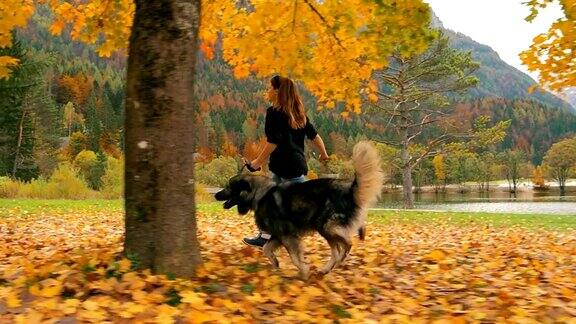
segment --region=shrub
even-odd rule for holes
[[[90,188],[96,190],[100,189],[101,185],[101,178],[105,172],[106,162],[106,157],[101,154],[97,155],[95,152],[88,150],[82,150],[74,159],[73,164],[74,166],[87,182]]]
[[[220,157],[215,159],[214,159],[208,163],[197,163],[195,166],[195,178],[198,182],[214,186],[224,187],[231,177],[237,174],[238,170],[238,163],[233,157]]]
[[[81,176],[78,175],[73,167],[68,164],[60,164],[48,181],[43,177],[27,182],[8,180],[0,182],[0,196],[7,198],[27,198],[50,199],[84,199],[97,197],[98,193],[90,189]]]
[[[200,203],[213,202],[214,200],[213,196],[209,193],[207,191],[203,184],[196,184],[195,187],[195,201],[196,203]]]
[[[349,161],[344,161],[340,159],[336,156],[332,155],[328,161],[326,167],[326,172],[330,174],[338,174],[340,179],[352,179],[354,176],[354,169],[352,163]]]
[[[103,197],[109,199],[113,199],[122,198],[124,193],[124,160],[121,156],[119,160],[113,157],[109,156],[107,157],[105,173],[102,178],[102,182],[101,191]]]
[[[87,184],[81,176],[77,175],[76,170],[68,164],[61,164],[54,172],[47,183],[50,197],[45,198],[85,199],[94,197],[96,193],[89,188]],[[42,181],[40,179],[36,181]]]

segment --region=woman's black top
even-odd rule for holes
[[[307,174],[308,170],[304,153],[304,137],[312,140],[318,135],[314,127],[310,122],[308,118],[305,127],[300,129],[294,129],[290,126],[287,115],[276,109],[271,107],[267,109],[265,125],[265,132],[268,142],[277,145],[275,149],[271,154],[269,164],[269,170],[278,176],[286,179],[298,177]]]

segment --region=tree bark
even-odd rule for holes
[[[20,152],[21,147],[23,138],[23,130],[24,120],[26,116],[27,112],[25,109],[23,109],[19,125],[19,133],[17,141],[17,145],[15,153],[13,168],[12,173],[12,178],[16,180],[16,173],[18,168]]]
[[[403,129],[402,132],[402,144],[401,153],[403,184],[403,205],[405,209],[413,209],[414,207],[413,195],[412,186],[413,186],[412,179],[412,167],[410,161],[408,136],[407,129]]]
[[[560,196],[564,196],[565,194],[565,186],[566,180],[568,177],[568,169],[560,168],[562,169],[558,170],[558,180],[560,192]]]
[[[198,34],[201,0],[137,0],[135,16],[130,42],[127,74],[126,129],[125,224],[126,228],[124,253],[142,268],[151,268],[154,273],[174,274],[178,276],[190,276],[201,262],[195,214],[193,166],[194,140],[194,119],[197,109],[194,99],[193,86],[198,45]]]
[[[412,186],[412,170],[410,166],[405,166],[402,171],[403,173],[403,204],[405,209],[413,209],[414,207],[413,195]]]

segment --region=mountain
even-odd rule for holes
[[[567,102],[571,104],[574,109],[576,109],[576,88],[570,88],[564,92],[562,96],[564,97]]]
[[[497,52],[490,47],[479,43],[466,35],[451,30],[444,27],[440,19],[433,12],[432,19],[432,26],[441,30],[450,40],[453,47],[463,51],[470,51],[474,59],[480,63],[480,67],[476,74],[480,82],[476,88],[469,91],[468,95],[471,99],[500,98],[510,100],[532,100],[545,105],[555,108],[568,109],[573,109],[567,102],[548,92],[540,90],[529,93],[528,89],[533,86],[537,86],[537,82],[528,75],[511,66],[501,59]]]

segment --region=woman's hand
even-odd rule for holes
[[[256,170],[260,169],[263,163],[258,159],[256,159],[252,161],[251,160],[250,165],[251,167]]]

